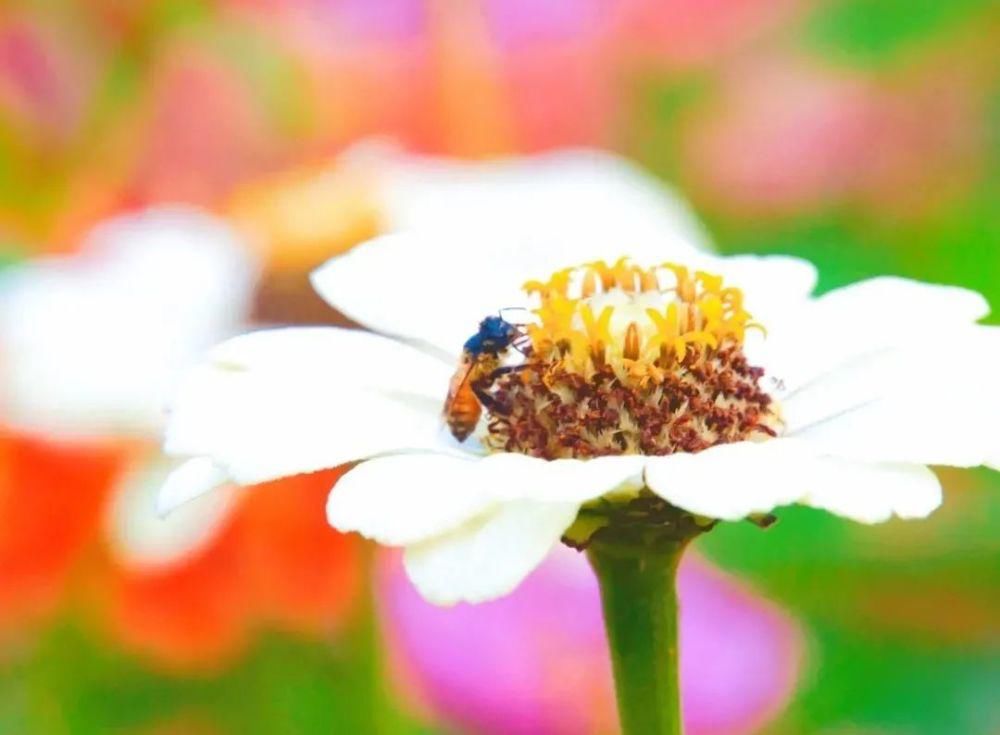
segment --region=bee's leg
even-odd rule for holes
[[[531,351],[531,338],[525,334],[515,339],[511,344],[511,346],[523,355],[528,356]]]
[[[524,364],[520,364],[518,365],[506,366],[498,367],[489,374],[488,379],[490,383],[494,382],[499,377],[503,375],[519,371],[524,369],[528,366]]]
[[[513,366],[504,366],[495,369],[484,379],[471,386],[473,391],[483,407],[489,412],[493,413],[504,414],[504,408],[500,402],[491,394],[488,392],[487,387],[492,386],[498,377],[524,369],[527,365],[515,365]]]
[[[478,382],[471,386],[474,393],[482,406],[491,413],[498,413],[500,406],[499,402],[493,395],[489,393],[486,386],[482,383]]]

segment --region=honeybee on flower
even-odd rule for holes
[[[464,343],[459,365],[451,379],[444,407],[444,416],[453,436],[459,441],[463,441],[472,433],[481,416],[483,404],[494,409],[495,404],[487,389],[488,385],[507,372],[516,370],[518,366],[503,366],[501,362],[505,354],[513,347],[524,354],[526,333],[500,316],[487,316],[480,324],[478,331]]]

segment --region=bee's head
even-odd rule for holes
[[[499,352],[507,348],[518,332],[515,326],[506,321],[501,316],[489,316],[481,321],[478,332],[465,343],[465,350],[477,354],[484,352]]]
[[[484,339],[496,341],[508,340],[513,337],[516,332],[515,327],[500,316],[487,316],[480,324],[479,333]]]

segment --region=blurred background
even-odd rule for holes
[[[671,184],[689,200],[721,252],[795,253],[820,266],[822,290],[887,272],[975,288],[1000,305],[1000,12],[987,0],[33,0],[8,0],[0,8],[0,281],[0,577],[0,733],[613,733],[614,712],[593,580],[576,554],[558,554],[515,595],[492,605],[437,611],[417,599],[395,560],[327,528],[322,507],[336,473],[297,478],[211,501],[190,519],[165,526],[150,518],[151,491],[165,471],[145,399],[161,367],[251,324],[336,320],[310,295],[305,276],[314,265],[380,231],[380,211],[371,173],[391,150],[476,160],[581,146],[617,151]],[[702,539],[682,575],[685,710],[690,734],[995,735],[1000,732],[1000,474],[947,471],[945,506],[926,522],[863,527],[811,509],[789,508],[769,531],[728,523]],[[961,354],[925,399],[940,400],[961,376]],[[167,286],[171,275],[191,286],[182,296]]]

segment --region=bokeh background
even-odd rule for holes
[[[721,252],[796,253],[820,266],[822,289],[887,272],[975,288],[1000,305],[1000,12],[990,0],[41,0],[7,0],[0,9],[0,268],[10,270],[45,255],[73,253],[101,221],[163,203],[194,204],[245,236],[261,274],[235,322],[274,323],[330,319],[308,295],[308,269],[378,231],[378,209],[357,166],[359,144],[476,160],[588,145],[621,153],[676,187],[690,200]],[[196,550],[149,565],[121,560],[108,527],[116,493],[152,440],[77,440],[24,429],[0,418],[0,733],[294,733],[607,732],[613,720],[599,638],[584,624],[595,599],[576,562],[553,562],[508,606],[437,614],[421,606],[399,574],[396,561],[326,528],[322,508],[333,473],[254,488]],[[688,623],[696,656],[684,665],[697,701],[686,701],[692,734],[985,735],[1000,733],[1000,474],[948,471],[945,506],[927,522],[864,527],[810,509],[788,508],[772,530],[730,523],[701,539],[685,595],[727,626],[728,638]],[[914,401],[947,400],[949,384],[962,379],[962,355],[954,355],[954,368]],[[753,702],[740,699],[753,682],[764,688]],[[706,663],[730,661],[728,680]]]

